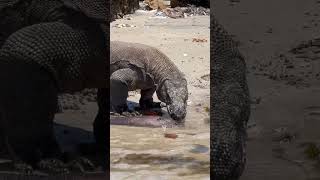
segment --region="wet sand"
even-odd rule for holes
[[[268,1],[263,0],[253,1],[254,0],[236,2],[216,0],[214,6],[216,15],[219,20],[240,44],[240,48],[246,59],[248,70],[248,80],[253,103],[252,108],[252,114],[249,122],[247,152],[247,165],[241,180],[278,180],[289,179],[293,180],[320,179],[320,170],[317,166],[318,161],[307,158],[303,148],[301,144],[309,141],[319,145],[320,137],[319,129],[320,125],[320,105],[319,101],[320,93],[319,68],[320,58],[318,41],[316,39],[320,37],[319,22],[320,2],[314,0],[308,1],[288,0],[278,1],[274,0]],[[305,42],[310,40],[314,42]],[[289,51],[294,49],[298,51]]]

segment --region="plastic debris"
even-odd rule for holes
[[[125,24],[115,24],[115,26],[113,27],[122,28],[133,27],[137,27],[135,25]]]

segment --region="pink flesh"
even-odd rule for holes
[[[126,117],[110,116],[110,125],[125,125],[129,126],[148,127],[152,127],[154,128],[161,127],[164,125],[169,128],[171,127],[175,127],[177,126],[174,121],[174,120],[166,118],[165,119],[161,117],[157,116],[149,116],[131,117]]]

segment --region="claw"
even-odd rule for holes
[[[61,160],[55,159],[44,159],[46,160],[41,160],[38,164],[39,169],[45,171],[56,173],[66,174],[70,172],[69,171],[66,166]]]
[[[128,107],[127,104],[123,104],[125,105],[113,106],[111,108],[112,111],[122,114],[120,113],[124,112],[128,111]]]
[[[92,162],[92,161],[86,158],[82,157],[81,157],[77,160],[81,161],[79,162],[82,163],[86,168],[90,170],[94,170],[95,168],[95,166]]]
[[[23,174],[31,175],[33,172],[33,168],[29,165],[25,163],[21,162],[14,162],[14,163],[13,165],[15,170],[22,173]]]
[[[68,164],[67,166],[72,169],[78,170],[82,173],[88,173],[86,172],[95,170],[96,167],[95,166],[89,159],[82,157],[80,157],[74,160],[69,163]]]
[[[25,163],[19,159],[16,153],[9,142],[8,138],[6,135],[4,138],[5,142],[5,146],[12,160],[13,166],[14,169],[24,174],[32,175],[31,174],[33,173],[33,169],[32,166]]]

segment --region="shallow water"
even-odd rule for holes
[[[208,112],[209,90],[195,91],[189,98],[187,109],[187,115],[185,121],[185,127],[173,128],[159,128],[135,127],[112,125],[110,127],[110,156],[111,180],[134,179],[183,179],[189,180],[198,179],[210,179],[210,146],[209,142],[210,136],[210,129],[206,121],[209,117]],[[139,93],[135,92],[129,92],[129,107],[134,108],[140,97]],[[176,134],[178,137],[174,139],[165,137],[165,134]],[[163,117],[170,118],[164,107],[163,109]],[[155,101],[159,100],[154,95]]]
[[[209,149],[209,128],[198,129],[178,128],[180,129],[173,128],[171,129],[155,128],[125,127],[121,126],[111,126],[110,143],[111,148],[110,155],[111,179],[196,179],[209,179],[210,170],[209,169],[210,164],[209,157],[210,150]],[[164,133],[175,133],[178,137],[174,139],[164,137]]]
[[[210,136],[210,130],[206,120],[208,117],[208,113],[206,109],[208,102],[208,94],[199,98],[199,95],[194,94],[189,99],[189,104],[187,108],[187,115],[185,121],[185,127],[173,128],[164,128],[133,127],[112,125],[110,127],[110,156],[111,180],[139,179],[171,179],[176,180],[183,179],[189,180],[198,179],[210,179],[210,146],[209,142]],[[136,92],[131,92],[129,99],[132,102],[137,102],[140,97]],[[164,134],[176,134],[178,138],[166,138]],[[170,118],[163,107],[164,117]]]
[[[205,119],[208,118],[208,113],[206,110],[206,98],[194,98],[198,96],[191,96],[189,99],[189,104],[187,108],[187,115],[185,121],[185,127],[173,128],[159,128],[135,127],[112,125],[110,127],[110,158],[111,180],[126,179],[191,179],[209,179],[210,169],[210,146],[209,142],[210,136],[210,130],[208,124],[206,124]],[[129,106],[131,110],[137,105],[137,102],[140,97],[138,92],[130,92],[129,102]],[[164,134],[175,134],[178,138],[167,138]],[[169,118],[165,108],[163,108],[164,117]],[[196,106],[193,102],[198,102]],[[157,101],[156,95],[155,100]]]

